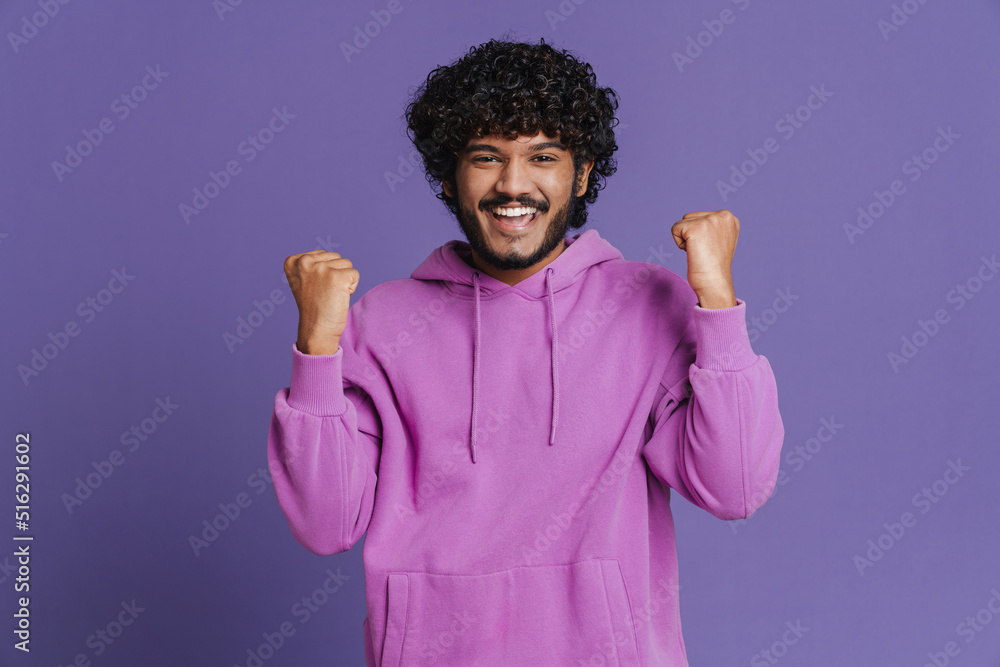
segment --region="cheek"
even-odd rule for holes
[[[471,208],[477,209],[479,202],[483,195],[483,190],[481,185],[470,179],[457,177],[456,189],[459,199]]]
[[[567,203],[570,195],[571,188],[566,184],[563,184],[542,190],[542,193],[549,205],[551,211],[560,208]]]
[[[561,174],[548,183],[544,191],[546,196],[550,197],[550,202],[566,202],[575,190],[577,185],[572,172]]]

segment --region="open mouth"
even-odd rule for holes
[[[490,216],[501,230],[512,232],[522,231],[528,228],[538,216],[538,210],[533,207],[496,207],[489,210]]]

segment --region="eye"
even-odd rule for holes
[[[540,160],[544,158],[545,160],[546,161],[553,162],[556,160],[550,156],[542,155],[535,158]]]
[[[494,160],[496,159],[492,156],[486,155],[487,156],[482,156],[474,158],[473,159],[472,161],[476,162],[480,162],[488,160]]]

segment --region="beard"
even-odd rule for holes
[[[519,270],[529,268],[547,257],[560,243],[564,243],[567,231],[571,223],[579,220],[583,205],[582,199],[571,192],[568,202],[556,212],[549,222],[542,241],[534,251],[526,255],[512,249],[505,252],[498,252],[486,242],[478,217],[475,212],[460,204],[457,221],[471,248],[482,261],[500,270]],[[515,199],[507,198],[505,200],[495,199],[482,202],[480,208],[486,216],[490,216],[489,208],[513,203]],[[549,210],[548,205],[540,206],[533,202],[518,200],[518,204],[538,208],[538,215],[543,215]],[[581,225],[574,225],[575,229]]]

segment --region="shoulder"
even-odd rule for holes
[[[376,336],[399,329],[427,309],[437,311],[440,307],[433,302],[438,300],[443,304],[451,300],[449,291],[434,284],[410,278],[401,278],[387,281],[374,286],[363,294],[350,306],[349,316],[359,333]]]
[[[672,306],[688,310],[697,303],[697,298],[685,279],[667,267],[652,262],[621,259],[617,259],[601,263],[600,269],[607,288],[611,289],[613,295],[620,297],[636,297],[642,300],[656,303],[659,307]]]
[[[447,291],[437,283],[409,278],[400,278],[377,284],[364,293],[351,307],[366,311],[372,314],[381,313],[389,317],[401,315],[401,310],[410,309]],[[446,295],[442,300],[449,300]]]

